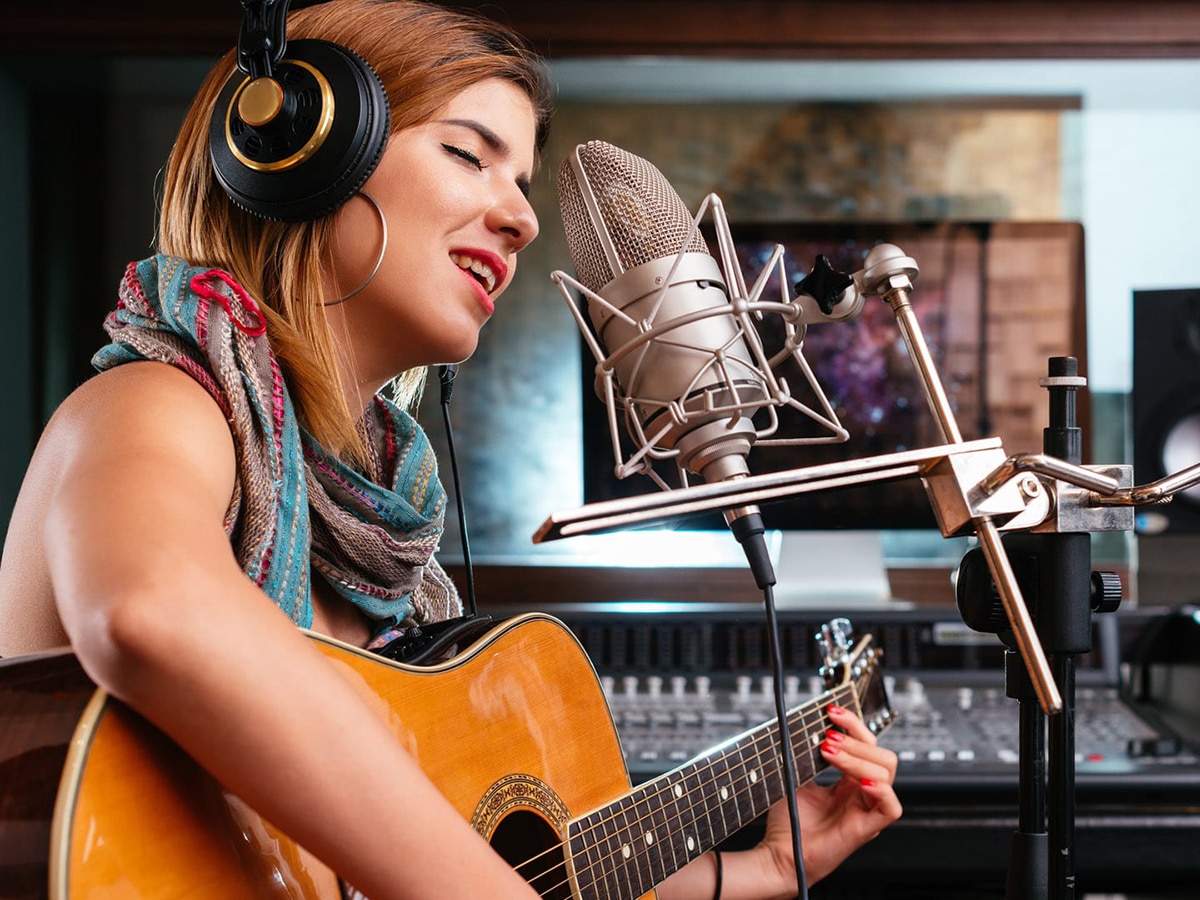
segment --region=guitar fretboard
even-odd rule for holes
[[[581,895],[609,900],[631,900],[646,893],[665,878],[754,821],[784,796],[785,786],[776,720],[772,720],[645,784],[619,800],[571,823],[569,838],[570,855]],[[823,711],[829,703],[857,707],[853,688],[845,685],[787,713],[787,727],[795,761],[797,784],[804,784],[829,766],[817,749],[829,724]]]

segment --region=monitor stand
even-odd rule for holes
[[[776,575],[775,602],[779,609],[814,608],[866,608],[877,607],[898,608],[908,605],[892,597],[880,531],[837,530],[833,531],[784,531],[776,533],[777,539],[770,542]]]

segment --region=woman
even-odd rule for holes
[[[534,892],[447,803],[368,705],[295,625],[362,647],[377,646],[402,625],[448,617],[460,609],[452,584],[431,557],[441,527],[442,495],[420,427],[374,395],[398,375],[398,394],[411,400],[427,365],[467,358],[538,225],[526,196],[549,116],[539,63],[497,26],[419,3],[335,0],[291,15],[287,38],[319,37],[348,47],[372,63],[386,89],[392,129],[380,161],[359,192],[333,213],[298,225],[265,220],[239,209],[212,176],[206,135],[216,97],[233,68],[232,53],[214,68],[187,115],[167,169],[157,256],[129,269],[108,328],[115,342],[96,356],[101,372],[67,399],[44,431],[11,521],[0,576],[0,655],[14,656],[69,642],[91,678],[158,726],[234,793],[370,898],[531,897]],[[822,750],[844,776],[836,788],[803,791],[807,872],[814,882],[900,814],[891,784],[896,760],[851,713],[832,713],[847,734]],[[775,810],[765,840],[755,850],[700,858],[665,882],[662,897],[785,897],[795,888],[786,811]]]

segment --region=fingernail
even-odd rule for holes
[[[845,735],[841,732],[832,729],[826,731],[826,741],[840,742],[845,739]]]
[[[827,741],[822,743],[821,748],[826,753],[833,755],[839,752],[839,748]]]
[[[875,786],[875,782],[868,778],[864,778],[859,781],[862,786],[870,788]]]
[[[829,704],[827,710],[830,714],[837,715],[842,714],[846,711],[843,708],[835,704]]]

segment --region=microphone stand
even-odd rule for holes
[[[1075,656],[1091,649],[1091,613],[1115,611],[1122,597],[1119,579],[1111,573],[1091,573],[1090,534],[1061,527],[1057,532],[1007,535],[1003,541],[1029,602],[1042,644],[1049,651],[1054,676],[1064,698],[1063,712],[1047,720],[1035,703],[1022,669],[1012,665],[1011,639],[994,607],[993,588],[972,552],[964,558],[957,584],[959,608],[965,622],[977,631],[996,632],[1010,649],[1006,654],[1006,695],[1018,700],[1020,729],[1019,823],[1012,842],[1006,892],[1007,900],[1072,900],[1075,895]],[[1082,457],[1081,431],[1076,425],[1076,390],[1086,384],[1073,357],[1051,358],[1047,377],[1041,381],[1050,394],[1049,425],[1044,431],[1044,453],[1077,465]],[[1048,772],[1045,738],[1049,729],[1049,763]]]

